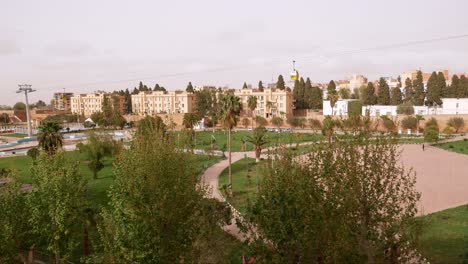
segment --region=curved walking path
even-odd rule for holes
[[[416,185],[417,191],[421,192],[421,197],[418,210],[420,214],[428,214],[466,204],[468,204],[468,155],[460,154],[444,150],[436,147],[427,146],[423,152],[421,144],[406,144],[399,147],[402,151],[400,160],[406,169],[412,168],[416,173],[417,180]],[[214,198],[220,201],[224,201],[224,197],[219,190],[219,177],[224,170],[228,167],[228,159],[219,162],[208,168],[202,175],[201,182],[210,188],[210,197]],[[224,226],[223,229],[240,240],[244,241],[246,237],[239,229],[236,225],[235,218],[238,216],[236,210],[230,225]],[[241,160],[244,156],[244,152],[232,152],[232,163]],[[254,157],[254,152],[247,152],[248,157]]]

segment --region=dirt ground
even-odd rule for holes
[[[461,205],[468,204],[468,155],[459,154],[426,145],[425,151],[422,150],[422,145],[402,145],[402,152],[401,161],[404,165],[406,169],[412,167],[416,173],[417,177],[416,189],[422,194],[419,209],[421,214],[427,214]]]

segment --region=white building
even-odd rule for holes
[[[443,105],[442,108],[442,113],[445,114],[450,114],[454,115],[461,114],[468,114],[468,98],[442,98]]]
[[[347,116],[348,112],[349,102],[356,101],[356,99],[339,99],[341,100],[337,100],[332,110],[332,108],[330,102],[330,100],[324,100],[323,103],[323,115],[325,116],[329,115],[340,116]]]

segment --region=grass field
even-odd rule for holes
[[[11,134],[4,134],[0,135],[0,137],[4,136],[5,137],[23,138],[27,137],[28,135],[26,134],[15,133]]]
[[[255,196],[256,188],[256,173],[261,181],[261,169],[260,169],[262,162],[258,163],[255,163],[255,159],[250,158],[246,158],[236,162],[232,164],[233,192],[235,196],[228,198],[228,202],[232,205],[238,210],[242,213],[245,213],[247,208],[248,200],[253,198]],[[219,179],[219,187],[223,186],[224,184],[228,185],[228,169],[225,169],[222,173]]]
[[[425,257],[433,264],[460,263],[468,263],[468,205],[466,205],[431,214],[423,217],[425,225],[421,239],[421,254]]]
[[[283,133],[267,132],[267,135],[269,142],[268,146],[272,146],[276,144],[286,144],[296,142],[306,142],[322,140],[324,136],[320,134],[302,133]],[[228,136],[227,132],[223,131],[219,131],[213,132],[205,131],[203,132],[196,132],[196,142],[195,149],[206,149],[210,148],[213,139],[214,137],[214,144],[218,150],[222,148],[225,143],[227,151],[227,146]],[[232,152],[238,152],[242,151],[242,139],[252,135],[252,131],[237,131],[232,133]],[[251,143],[246,143],[246,151],[252,151],[253,147]]]
[[[458,141],[451,142],[435,145],[435,146],[443,149],[446,150],[462,154],[468,154],[468,140],[462,140]]]

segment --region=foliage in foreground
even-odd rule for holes
[[[258,247],[259,255],[263,260],[278,263],[405,263],[414,251],[419,233],[419,223],[414,218],[417,211],[416,204],[420,196],[415,189],[415,174],[410,170],[406,170],[400,166],[398,148],[391,139],[383,137],[370,143],[368,134],[361,131],[358,136],[345,140],[334,138],[334,142],[315,144],[306,158],[299,160],[287,156],[283,156],[267,167],[258,195],[249,206],[247,216],[248,224],[243,227],[256,234],[255,243]]]

